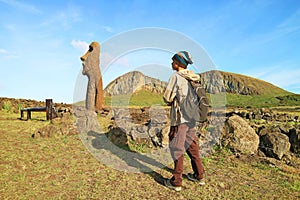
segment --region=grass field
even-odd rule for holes
[[[258,161],[251,157],[237,157],[225,149],[219,149],[212,155],[203,159],[206,171],[206,186],[200,186],[184,178],[183,189],[180,193],[165,188],[161,183],[162,178],[171,178],[172,163],[162,169],[148,173],[128,173],[110,168],[102,164],[87,151],[77,135],[34,139],[30,136],[37,128],[47,125],[49,121],[43,121],[44,114],[33,114],[33,121],[22,121],[18,119],[19,115],[1,109],[0,114],[0,153],[1,157],[0,164],[0,199],[7,199],[290,199],[300,199],[300,169],[284,165],[276,167]],[[187,158],[184,171],[186,174],[192,170]]]
[[[228,93],[218,94],[207,94],[207,96],[210,100],[210,105],[214,107],[222,106],[233,107],[238,107],[245,108],[247,107],[252,108],[273,107],[282,106],[300,106],[300,94],[292,94],[285,91],[281,93],[279,92],[273,93],[269,91],[261,95],[244,95]],[[126,95],[122,95],[110,97],[111,96],[105,97],[105,101],[106,105],[119,106],[142,106],[161,105],[165,105],[163,99],[162,94],[155,94],[150,92],[146,90],[140,90],[132,94]]]

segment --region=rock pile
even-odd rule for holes
[[[109,139],[115,144],[120,145],[121,140],[123,145],[127,145],[129,141],[128,140],[132,140],[138,143],[145,144],[151,146],[163,147],[168,144],[168,140],[167,136],[169,128],[168,123],[168,119],[163,109],[151,109],[148,108],[144,109],[112,109],[113,117],[113,123],[109,128],[108,135]],[[125,138],[127,140],[121,139],[119,138]]]
[[[228,147],[234,151],[239,152],[245,154],[254,154],[257,150],[259,146],[259,137],[256,133],[254,129],[250,127],[250,125],[244,120],[240,117],[236,115],[233,115],[227,119],[225,123],[224,130],[221,137],[222,145]]]
[[[292,115],[274,113],[270,110],[260,109],[262,110],[242,111],[235,111],[224,113],[218,113],[210,112],[208,122],[196,126],[199,138],[199,141],[203,155],[212,152],[212,147],[216,144],[228,148],[233,152],[246,155],[255,154],[262,156],[275,158],[279,160],[289,158],[294,154],[299,155],[300,151],[300,127],[298,118]],[[113,122],[109,129],[108,136],[111,141],[117,145],[128,144],[130,140],[140,143],[160,147],[164,147],[168,145],[169,120],[168,116],[169,110],[158,108],[156,109],[147,109],[143,111],[140,109],[116,109],[112,110],[113,116]]]
[[[63,110],[59,109],[58,112],[58,117],[55,117],[57,118],[51,120],[50,123],[49,123],[42,127],[38,129],[32,134],[32,138],[49,137],[53,137],[65,135],[74,135],[78,133],[77,130],[77,129],[74,123],[74,119],[70,109]]]
[[[295,155],[300,156],[300,123],[299,116],[285,112],[275,112],[271,109],[266,109],[258,109],[238,110],[222,112],[211,111],[208,116],[209,120],[205,123],[197,124],[196,128],[199,138],[202,154],[205,155],[212,151],[212,147],[216,144],[222,147],[227,147],[233,152],[243,154],[255,154],[280,160],[290,160],[291,156]],[[99,119],[96,113],[91,111],[87,111],[81,107],[76,107],[72,108],[71,105],[55,103],[55,106],[58,116],[45,126],[38,129],[32,135],[33,138],[77,134],[79,129],[83,131],[92,130],[96,132],[106,133],[109,140],[116,145],[127,145],[132,141],[137,143],[159,148],[168,146],[169,118],[169,108],[159,107],[129,108],[114,108],[110,110],[105,110],[101,113],[99,113],[102,117],[109,118],[109,123],[105,123],[105,128],[99,126]],[[11,106],[10,109],[17,109],[21,105],[24,107],[31,107],[44,106],[45,102],[41,102],[30,100],[22,100],[5,98],[1,98],[0,106],[6,104]],[[74,115],[76,120],[74,124]]]

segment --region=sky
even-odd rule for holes
[[[195,44],[210,58],[214,66],[218,70],[246,75],[266,81],[293,93],[300,94],[300,0],[206,0],[162,0],[158,1],[138,0],[134,1],[124,0],[118,1],[114,0],[106,1],[96,0],[74,1],[54,0],[50,1],[38,0],[0,0],[0,97],[33,99],[43,101],[47,98],[52,98],[54,102],[72,103],[78,100],[74,93],[79,90],[85,94],[87,78],[81,74],[82,66],[80,58],[85,52],[92,41],[98,41],[101,46],[101,60],[100,66],[105,86],[116,77],[133,70],[140,69],[146,73],[152,70],[152,75],[165,80],[170,74],[170,57],[176,51],[176,47],[188,49]],[[121,50],[110,60],[105,60],[110,54],[112,50],[107,51],[112,44],[114,50]],[[204,63],[199,62],[194,68],[196,72],[205,69]],[[194,53],[193,58],[198,59],[204,58],[191,49]],[[161,35],[155,35],[151,30],[162,30]],[[141,41],[141,45],[129,46]],[[144,39],[150,42],[144,46]],[[141,30],[147,30],[144,36]],[[148,40],[152,34],[152,40]]]

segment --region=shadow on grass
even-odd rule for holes
[[[20,117],[15,120],[26,121],[39,121],[46,122],[51,120],[48,120],[40,118],[30,118],[32,119],[22,118]]]
[[[98,155],[94,155],[99,161],[103,161],[105,165],[110,166],[118,170],[128,172],[141,172],[149,175],[158,183],[162,185],[164,184],[164,177],[154,169],[163,169],[169,172],[173,171],[163,164],[152,158],[146,155],[133,151],[128,148],[121,148],[114,144],[109,140],[105,134],[101,134],[91,131],[87,133],[88,136],[92,136],[93,138],[91,142],[92,148],[99,150],[103,150],[110,153],[111,157],[107,158],[99,158],[102,156],[107,156],[100,153]],[[114,159],[113,157],[117,157],[119,159]],[[119,160],[121,162],[118,164]]]

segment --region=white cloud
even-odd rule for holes
[[[56,12],[41,24],[43,26],[55,26],[59,25],[64,28],[68,29],[68,28],[72,27],[73,24],[77,22],[80,22],[81,20],[82,13],[80,8],[77,6],[72,4],[68,4],[67,7],[60,10]]]
[[[14,0],[0,0],[0,2],[4,3],[13,7],[20,10],[31,13],[38,14],[42,12],[34,6],[30,4]]]
[[[262,68],[259,70],[256,69],[255,71],[248,73],[251,76],[266,81],[275,85],[281,88],[285,89],[289,91],[292,88],[298,89],[294,86],[296,85],[300,85],[300,69],[297,69],[279,66],[269,66],[271,67]]]
[[[15,24],[3,24],[3,26],[6,30],[11,31],[12,31],[12,32],[17,30],[17,25]]]
[[[300,69],[293,70],[285,68],[283,69],[274,71],[264,76],[263,79],[271,82],[281,87],[285,87],[284,88],[288,87],[292,85],[299,84],[300,86]]]
[[[293,13],[286,19],[280,24],[277,26],[279,29],[283,29],[284,30],[288,33],[296,31],[300,29],[300,24],[299,20],[300,16],[300,9],[297,10],[297,11]]]
[[[76,49],[83,53],[85,53],[89,48],[89,44],[86,42],[78,40],[72,40],[71,43],[72,46]]]
[[[106,68],[111,67],[110,65],[119,66],[119,67],[128,69],[130,67],[129,60],[125,57],[118,57],[117,60],[114,56],[107,52],[102,52],[100,53],[101,65],[102,67],[105,66],[105,68],[104,70],[106,70]]]
[[[8,51],[4,49],[0,49],[0,54],[8,54]]]
[[[0,58],[11,59],[11,58],[15,58],[18,56],[16,54],[8,51],[9,50],[4,49],[0,49]]]
[[[112,27],[108,26],[104,26],[102,27],[106,32],[113,33],[113,31]]]

